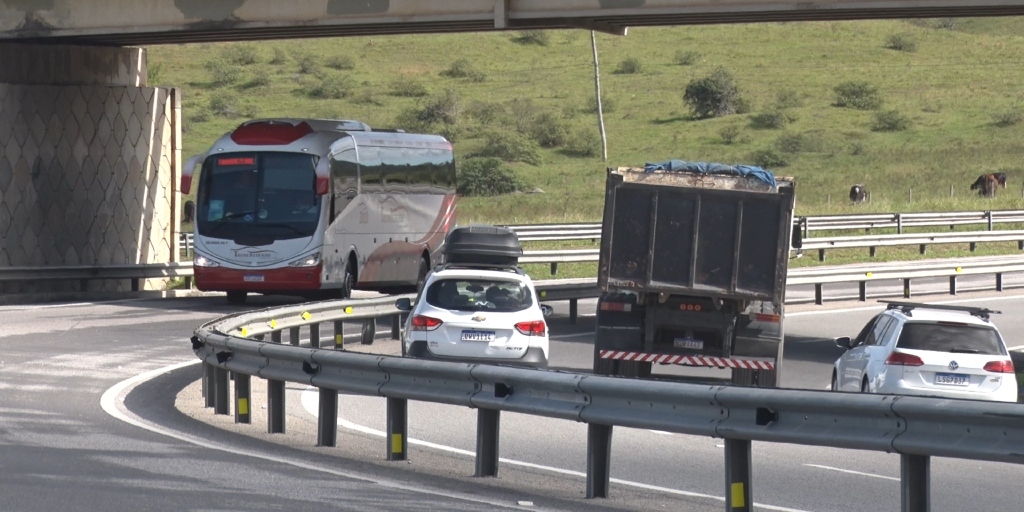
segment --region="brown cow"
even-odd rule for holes
[[[1000,181],[996,174],[984,174],[979,176],[976,180],[970,187],[971,190],[978,190],[979,195],[990,198],[994,197],[997,189],[1000,185]]]

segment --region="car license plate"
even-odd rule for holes
[[[690,338],[674,338],[674,348],[680,348],[698,350],[703,350],[703,341],[701,340]]]
[[[461,332],[461,341],[477,341],[490,342],[495,340],[495,331],[466,330]]]
[[[244,275],[243,279],[244,279],[245,282],[263,282],[264,280],[264,276],[262,275]]]
[[[970,376],[962,374],[940,373],[936,373],[934,383],[936,384],[960,386],[967,386],[970,382]]]

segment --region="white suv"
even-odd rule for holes
[[[546,368],[548,363],[549,343],[547,326],[531,280],[519,267],[485,268],[447,264],[431,272],[414,305],[408,298],[399,299],[395,305],[401,310],[409,311],[403,335],[403,354],[409,357],[516,365]]]
[[[835,363],[832,379],[832,390],[1013,402],[1018,400],[1017,382],[1012,361],[998,330],[990,321],[990,314],[999,312],[982,308],[889,301],[882,301],[888,303],[887,309],[868,322],[856,338],[842,337],[836,339],[836,344],[847,351]]]

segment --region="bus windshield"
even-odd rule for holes
[[[315,173],[316,157],[307,154],[274,152],[219,154],[208,157],[203,166],[200,180],[196,219],[198,232],[202,236],[225,239],[256,238],[267,240],[284,240],[311,236],[315,231],[320,217],[321,199],[315,190],[316,178]]]

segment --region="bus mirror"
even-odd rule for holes
[[[797,249],[802,249],[802,235],[801,230],[797,228],[792,231],[792,239],[791,244],[792,248]]]
[[[187,160],[181,170],[181,185],[180,183],[181,193],[186,194],[190,193],[191,184],[195,166],[204,155],[194,155]]]
[[[326,195],[328,192],[329,184],[329,180],[327,176],[317,176],[316,181],[316,188],[315,193],[318,195]]]

